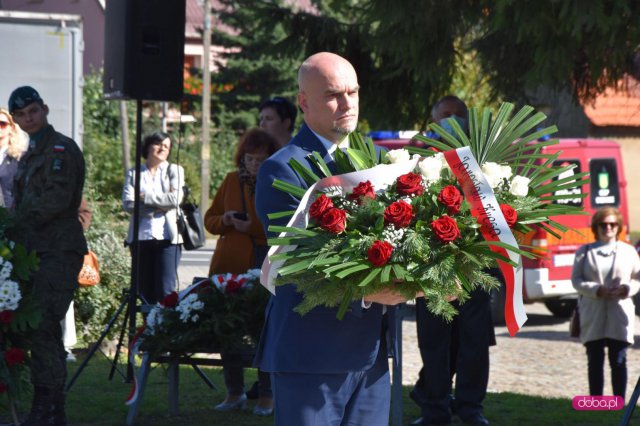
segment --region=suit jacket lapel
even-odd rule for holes
[[[315,151],[319,153],[327,165],[332,174],[336,172],[336,165],[332,156],[328,152],[324,145],[313,132],[309,129],[307,125],[304,123],[296,137],[297,141],[296,142],[299,146],[308,152],[307,156],[311,155]],[[322,177],[323,175],[314,165],[312,167],[315,173]]]

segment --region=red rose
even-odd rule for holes
[[[23,363],[25,359],[25,353],[23,349],[17,348],[10,348],[4,353],[4,357],[8,367],[10,368],[14,365]]]
[[[229,280],[228,280],[225,288],[225,292],[228,293],[233,294],[238,292],[242,287],[242,282],[234,280],[235,279],[231,279]]]
[[[9,324],[12,322],[13,318],[13,311],[7,310],[3,310],[5,311],[0,312],[0,324]]]
[[[510,205],[506,204],[500,204],[500,208],[502,212],[509,227],[512,228],[515,224],[516,223],[518,218],[516,210],[511,207]]]
[[[348,197],[349,200],[359,201],[363,198],[375,199],[375,191],[370,181],[360,183],[354,188],[352,192]]]
[[[175,291],[169,294],[162,300],[161,305],[168,308],[172,308],[178,305],[178,295]]]
[[[411,223],[413,216],[412,206],[408,203],[404,201],[400,200],[395,202],[391,204],[385,209],[384,214],[384,220],[385,224],[392,224],[396,229],[406,227]]]
[[[412,173],[408,173],[397,178],[396,185],[396,190],[398,194],[403,195],[421,195],[424,190],[422,182],[422,176],[418,174]]]
[[[0,394],[6,393],[8,389],[8,386],[4,383],[0,382]]]
[[[460,233],[456,221],[452,218],[446,215],[444,215],[431,223],[431,227],[439,241],[443,243],[447,243],[451,242],[460,237]]]
[[[389,259],[393,250],[393,246],[389,243],[385,241],[376,240],[369,249],[367,253],[368,259],[375,267],[379,267],[385,265]]]
[[[461,205],[463,198],[460,192],[456,187],[452,185],[448,185],[443,188],[440,192],[437,198],[440,203],[446,207],[449,214],[452,215],[459,213]]]
[[[309,216],[319,222],[325,212],[334,207],[333,203],[330,198],[326,197],[323,193],[311,204],[309,211]]]
[[[320,226],[324,229],[334,234],[338,234],[344,231],[346,226],[346,211],[338,208],[333,207],[326,211],[322,216],[320,220]]]

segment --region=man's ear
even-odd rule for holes
[[[283,120],[283,124],[286,129],[288,129],[292,127],[292,122],[291,118],[286,118]]]
[[[45,112],[45,114],[47,117],[49,113],[49,109],[48,105],[44,104],[43,103],[43,108]]]
[[[298,104],[303,113],[306,112],[308,104],[307,106],[307,103],[306,94],[302,91],[300,91],[297,96]]]

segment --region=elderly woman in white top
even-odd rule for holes
[[[184,182],[184,171],[181,166],[168,163],[167,159],[171,150],[171,138],[163,132],[156,132],[144,138],[141,155],[147,162],[141,168],[140,192],[139,245],[138,280],[139,294],[146,303],[153,304],[162,301],[164,297],[175,290],[177,278],[177,266],[180,260],[182,239],[177,228],[177,209],[182,198]],[[127,174],[123,189],[123,208],[130,213],[134,212],[134,185],[135,169],[130,169]],[[133,219],[130,224],[126,244],[131,245],[133,241]]]
[[[572,275],[572,283],[580,296],[578,304],[580,315],[580,338],[586,349],[588,361],[588,372],[590,395],[603,395],[604,387],[604,348],[608,347],[608,356],[611,373],[612,386],[614,395],[625,397],[627,378],[626,355],[627,349],[634,341],[634,305],[631,298],[640,288],[639,276],[640,270],[640,259],[634,247],[618,240],[623,226],[621,213],[615,207],[604,207],[593,215],[591,227],[596,237],[596,242],[581,247],[576,254]]]

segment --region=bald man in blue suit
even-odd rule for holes
[[[375,294],[353,303],[342,321],[336,318],[337,308],[318,307],[303,316],[293,311],[302,298],[293,285],[278,286],[267,308],[265,326],[256,357],[256,364],[262,370],[271,373],[275,402],[275,424],[280,426],[387,425],[389,420],[390,388],[387,354],[386,324],[389,308],[385,307],[407,301],[402,296],[390,291]],[[271,186],[275,178],[307,189],[305,182],[288,164],[292,157],[313,170],[307,157],[316,150],[334,172],[333,151],[348,144],[348,135],[355,130],[358,118],[359,88],[355,70],[347,60],[333,53],[321,52],[308,57],[300,67],[298,78],[299,88],[298,103],[304,115],[305,123],[298,134],[286,145],[263,163],[257,178],[256,209],[264,226],[286,224],[287,219],[269,220],[268,215],[275,212],[295,210],[300,200]],[[266,231],[271,238],[275,235]]]

